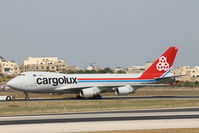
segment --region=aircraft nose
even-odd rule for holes
[[[7,86],[11,88],[17,88],[17,84],[16,80],[13,79],[7,82]]]

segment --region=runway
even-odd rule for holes
[[[107,121],[115,121],[136,120],[154,120],[175,119],[195,119],[199,118],[199,108],[181,108],[177,109],[163,109],[143,110],[136,110],[118,111],[114,111],[96,112],[92,112],[72,113],[66,113],[54,114],[34,115],[13,116],[1,116],[0,119],[0,125],[22,124],[33,124],[48,123],[52,123],[81,122],[86,122]]]
[[[199,128],[199,107],[192,108],[187,108],[165,109],[161,109],[139,110],[113,111],[95,112],[88,112],[72,113],[50,114],[38,115],[6,116],[0,116],[0,126],[1,132],[3,128],[7,132],[12,132],[13,128],[16,133],[17,131],[24,132],[29,132],[31,126],[32,127],[37,127],[37,131],[43,131],[43,129],[51,129],[48,132],[54,131],[67,132],[98,131],[105,130],[120,130],[139,129],[174,128]],[[61,125],[62,129],[55,130],[60,127]],[[160,125],[156,128],[157,123]],[[103,126],[108,128],[100,128]],[[7,127],[13,127],[10,129]],[[74,129],[75,125],[77,127]],[[26,129],[25,127],[29,127]],[[55,127],[52,129],[50,128]]]
[[[123,99],[121,100],[137,99],[199,99],[199,96],[196,95],[192,96],[186,96],[180,95],[182,96],[105,96],[101,99],[96,99],[99,100],[118,100]],[[94,100],[92,99],[78,99],[74,97],[70,97],[68,98],[30,98],[28,101],[55,101],[70,100]],[[13,101],[20,102],[28,102],[26,101],[28,100],[20,99],[16,99]],[[8,101],[0,101],[1,102],[10,102]]]

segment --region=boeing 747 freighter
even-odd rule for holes
[[[19,75],[13,79],[10,80],[7,84],[8,87],[21,91],[23,91],[26,95],[25,99],[29,99],[28,94],[32,92],[35,93],[76,93],[78,98],[101,98],[100,93],[110,92],[115,91],[116,94],[121,95],[127,95],[133,93],[135,93],[137,88],[151,85],[158,84],[160,80],[169,79],[167,78],[175,77],[170,72],[172,66],[176,56],[178,49],[175,47],[169,47],[160,57],[156,59],[152,65],[146,70],[142,73],[134,74],[65,74],[49,72],[41,72],[37,71],[29,72],[24,72]]]

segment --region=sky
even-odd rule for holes
[[[121,67],[145,65],[145,61],[153,61],[164,51],[170,46],[175,46],[180,49],[175,62],[175,66],[187,65],[194,66],[198,65],[199,49],[199,0],[10,0],[0,0],[0,55],[9,60],[13,60],[20,64],[25,59],[29,57],[43,57],[48,56],[53,57],[57,57],[64,60],[69,64],[81,67],[94,63],[102,67]]]

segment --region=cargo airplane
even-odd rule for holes
[[[28,93],[68,93],[73,93],[77,94],[77,98],[102,98],[100,93],[110,92],[114,92],[118,95],[127,95],[133,93],[135,93],[138,88],[151,85],[156,85],[160,84],[159,80],[162,80],[174,77],[170,72],[178,50],[176,47],[169,47],[160,57],[156,59],[150,67],[142,73],[134,74],[65,74],[49,72],[42,72],[36,71],[28,72],[24,72],[9,81],[7,84],[8,87],[24,92],[26,96],[24,99],[29,100]]]

